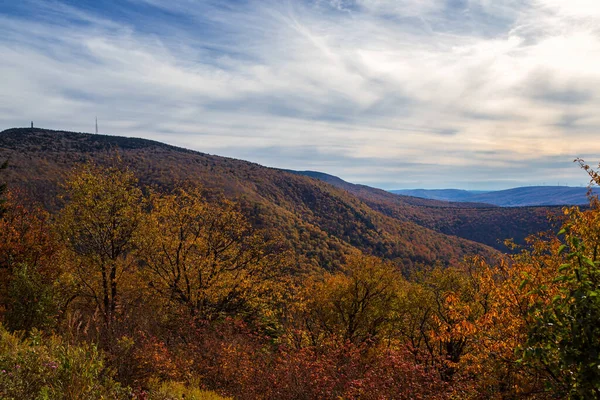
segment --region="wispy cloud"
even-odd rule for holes
[[[259,0],[127,0],[114,2],[25,0],[0,6],[0,124],[5,127],[25,125],[31,118],[40,126],[90,132],[97,114],[103,132],[152,138],[208,152],[241,158],[283,168],[323,170],[353,181],[389,188],[450,186],[488,188],[541,183],[585,183],[585,176],[570,163],[575,156],[600,157],[600,142],[595,139],[600,125],[600,4],[595,0]]]

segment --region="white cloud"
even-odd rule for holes
[[[600,18],[600,3],[595,0],[536,0],[540,7],[542,7],[568,17],[586,19],[591,19]]]
[[[495,171],[486,182],[492,187],[515,183],[540,183],[552,176],[566,176],[575,184],[586,179],[569,161],[577,155],[599,155],[600,144],[593,136],[600,126],[598,114],[600,84],[600,8],[595,1],[517,0],[468,0],[461,9],[443,1],[377,0],[299,2],[252,1],[229,6],[224,2],[194,1],[131,0],[124,15],[64,6],[61,2],[28,4],[37,13],[26,17],[0,13],[0,51],[4,60],[0,67],[0,123],[5,126],[23,125],[32,118],[39,124],[55,128],[92,131],[94,115],[99,115],[104,132],[149,137],[214,153],[245,158],[275,166],[299,169],[320,169],[352,180],[400,187],[416,181],[428,186],[466,185],[481,178],[482,171]],[[158,12],[141,14],[135,6],[142,3],[168,11],[169,18]],[[316,152],[313,160],[306,156],[308,147]]]
[[[441,11],[444,7],[445,2],[437,0],[356,0],[357,5],[369,11],[377,14],[390,15],[405,17],[423,16],[435,12]]]

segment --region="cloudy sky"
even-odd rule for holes
[[[267,166],[328,172],[353,182],[384,188],[440,188],[493,189],[536,184],[586,185],[586,175],[571,161],[579,156],[596,165],[600,157],[600,0],[49,0],[0,0],[0,129],[27,125],[32,118],[38,127],[92,132],[97,114],[102,133],[149,138],[205,152],[250,160]]]

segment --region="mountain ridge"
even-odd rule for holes
[[[295,173],[326,181],[340,187],[356,196],[374,209],[384,214],[398,219],[410,221],[445,234],[457,236],[482,243],[501,251],[510,251],[504,244],[504,239],[513,239],[516,244],[525,245],[527,236],[540,232],[556,230],[558,226],[558,221],[562,211],[561,207],[538,206],[524,207],[500,207],[492,204],[464,202],[452,202],[393,194],[387,191],[366,186],[353,184],[331,175],[313,171],[295,171]]]
[[[212,155],[144,139],[49,130],[38,128],[19,128],[0,132],[0,159],[10,159],[10,166],[5,175],[10,186],[20,188],[52,209],[61,205],[55,204],[60,185],[76,165],[89,161],[106,165],[117,151],[124,164],[134,172],[142,184],[166,189],[185,181],[201,185],[207,190],[241,202],[255,226],[276,229],[284,235],[295,250],[298,264],[331,269],[336,267],[344,256],[355,249],[396,261],[400,265],[406,267],[421,263],[430,264],[436,262],[451,264],[459,262],[465,255],[475,253],[492,254],[493,250],[486,245],[454,236],[446,235],[406,219],[396,218],[376,210],[348,191],[318,180],[250,162]]]

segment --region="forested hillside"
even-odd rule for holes
[[[488,247],[427,229],[411,221],[432,209],[433,221],[442,210],[487,211],[501,208],[463,208],[428,205],[386,203],[384,192],[361,186],[342,189],[315,179],[239,161],[193,152],[150,141],[33,129],[0,132],[0,169],[0,399],[218,400],[223,398],[276,400],[333,399],[597,399],[600,392],[599,328],[600,308],[600,201],[591,197],[589,209],[564,208],[560,231],[529,237],[527,246],[505,255]],[[582,163],[595,185],[600,184],[600,175]]]
[[[23,189],[52,209],[58,208],[57,197],[60,184],[76,164],[91,160],[103,164],[118,154],[137,176],[143,185],[156,185],[167,190],[183,182],[200,185],[214,195],[224,194],[227,198],[241,200],[256,225],[274,227],[284,233],[291,247],[296,250],[299,264],[309,264],[314,267],[332,267],[339,258],[354,248],[393,260],[406,267],[421,262],[455,263],[474,251],[487,252],[482,246],[470,241],[438,234],[407,219],[381,213],[346,191],[308,178],[244,161],[215,156],[179,148],[148,140],[35,129],[12,129],[0,133],[0,157],[11,160],[5,177],[10,185]]]
[[[519,245],[524,245],[526,237],[532,234],[556,229],[561,212],[561,207],[517,207],[505,208],[483,203],[453,202],[426,199],[415,197],[399,195],[362,185],[351,184],[331,175],[310,171],[294,172],[326,182],[343,189],[354,195],[376,211],[399,220],[410,221],[427,228],[449,235],[453,235],[482,243],[502,251],[509,250],[504,244],[504,239],[511,239]]]

